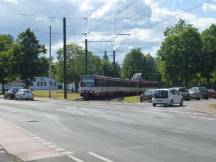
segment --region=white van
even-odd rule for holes
[[[154,107],[158,104],[162,104],[166,106],[171,106],[175,104],[180,104],[180,106],[183,106],[183,102],[184,102],[182,95],[180,94],[179,93],[176,89],[157,89],[156,91],[155,89],[152,100],[152,104]]]

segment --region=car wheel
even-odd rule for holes
[[[198,100],[200,100],[200,98],[195,98]]]
[[[183,101],[184,103],[183,98],[180,103],[180,106],[183,106]]]
[[[149,98],[149,103],[152,103],[152,98]]]
[[[173,100],[171,100],[169,105],[170,107],[173,106]]]
[[[156,108],[156,104],[152,104],[154,108],[155,106]]]

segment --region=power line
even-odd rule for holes
[[[175,14],[160,21],[152,24],[145,27],[145,29],[147,29],[151,27],[153,27],[159,24],[167,21],[175,17],[180,15],[191,11],[200,7],[205,3],[209,3],[215,0],[208,0],[203,3],[201,3],[197,5],[185,10]]]
[[[141,10],[140,10],[134,14],[128,17],[128,19],[132,19],[131,18],[136,16],[144,12],[146,9],[151,7],[151,5],[155,2],[153,0],[150,2],[151,3],[146,6]]]
[[[106,0],[103,0],[90,14],[85,18],[87,18],[91,17],[93,14],[94,13],[101,7],[104,5],[105,5]]]
[[[117,13],[115,13],[106,19],[101,23],[95,27],[91,29],[92,31],[102,26],[103,25],[115,16],[117,15],[115,14],[120,14],[121,13],[133,5],[140,0],[136,0],[134,1],[120,10],[121,11],[117,11]]]
[[[205,3],[210,3],[214,1],[215,0],[208,0],[204,2],[194,6],[190,8],[183,11],[177,13],[162,20],[155,23],[149,25],[143,28],[146,29],[147,29],[155,26],[162,23],[167,21],[171,19],[184,13],[186,13],[195,9],[199,8],[200,7]],[[129,36],[127,36],[124,41],[127,40]],[[116,38],[110,39],[113,40],[114,40],[118,38],[117,36]]]

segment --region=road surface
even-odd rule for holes
[[[39,162],[141,162],[216,162],[216,117],[213,115],[195,112],[190,109],[193,104],[198,104],[202,102],[208,102],[215,103],[216,100],[202,101],[192,101],[186,102],[184,107],[175,106],[173,107],[159,107],[153,108],[151,104],[146,103],[138,104],[129,104],[117,102],[89,101],[83,101],[75,102],[51,100],[33,101],[17,101],[0,99],[0,123],[1,133],[0,146],[4,147],[11,153],[26,161]]]

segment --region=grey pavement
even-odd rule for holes
[[[31,162],[66,162],[70,161],[75,162],[164,162],[216,162],[216,117],[213,115],[200,113],[191,111],[190,107],[194,104],[200,104],[198,102],[215,103],[216,100],[202,101],[192,101],[186,102],[184,107],[175,106],[173,107],[159,107],[153,108],[149,103],[135,104],[130,104],[115,102],[91,101],[79,101],[75,102],[50,100],[36,101],[13,101],[0,99],[0,118],[11,122],[38,138],[45,144],[47,144],[52,148],[62,153],[62,157],[37,160]]]
[[[15,159],[11,160],[13,159],[5,152],[6,151],[2,149],[0,145],[0,162],[19,162],[14,160]]]

